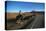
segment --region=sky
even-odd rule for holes
[[[44,3],[40,3],[34,2],[26,2],[14,1],[7,1],[7,12],[14,12],[12,13],[17,12],[19,12],[21,9],[21,12],[31,12],[32,10],[39,11],[44,11],[45,7],[44,8]]]

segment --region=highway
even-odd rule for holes
[[[31,28],[29,29],[38,28],[44,28],[44,16],[35,16],[35,17],[34,21],[29,24],[26,28],[28,29]]]

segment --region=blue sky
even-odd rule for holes
[[[7,1],[7,12],[19,12],[21,10],[23,12],[29,12],[33,10],[40,11],[44,11],[44,7],[45,9],[44,4],[45,3],[39,3],[29,2],[25,2],[13,1]]]

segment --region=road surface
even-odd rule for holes
[[[44,28],[44,16],[36,16],[33,22],[32,22],[25,28],[29,29],[30,27],[30,29],[37,28]]]

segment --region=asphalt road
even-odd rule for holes
[[[38,28],[44,28],[44,16],[35,16],[35,17],[34,21],[29,24],[26,28],[28,29],[31,28],[29,29]]]

